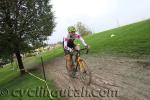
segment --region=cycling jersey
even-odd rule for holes
[[[79,39],[82,43],[84,46],[88,46],[87,45],[84,40],[81,36],[81,35],[76,33],[71,35],[69,33],[68,36],[63,38],[63,43],[64,49],[70,51],[70,49],[74,48],[75,46],[74,41],[75,39]]]

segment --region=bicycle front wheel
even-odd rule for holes
[[[90,68],[89,70],[88,66],[84,60],[82,59],[79,64],[80,71],[79,69],[80,75],[80,79],[84,84],[89,85],[90,85],[92,76],[91,73]]]

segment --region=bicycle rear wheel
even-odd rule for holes
[[[89,85],[90,85],[92,76],[91,73],[90,68],[89,70],[88,66],[84,60],[82,59],[79,64],[80,71],[79,69],[80,77],[80,79],[84,84]]]

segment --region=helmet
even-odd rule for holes
[[[76,30],[74,26],[70,26],[67,28],[68,32],[76,32]]]

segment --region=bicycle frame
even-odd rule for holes
[[[81,51],[86,49],[86,51],[87,49],[86,54],[88,53],[88,48],[86,48],[82,49],[73,51],[76,52],[75,57],[75,61],[76,65],[73,69],[73,74],[72,72],[73,76],[77,74],[76,73],[76,72],[80,72],[78,74],[77,73],[78,77],[80,80],[81,81],[85,84],[88,85],[90,85],[91,81],[91,72],[88,67],[87,62],[86,64],[85,60],[80,57],[80,53]]]
[[[80,52],[84,50],[87,50],[86,53],[87,54],[88,53],[88,48],[84,48],[82,49],[73,51],[76,52],[75,59],[76,64],[75,68],[75,72],[77,72],[77,69],[79,65],[80,67],[80,71],[83,72],[85,70],[83,70],[85,65],[82,63],[80,63],[84,60],[80,57]]]

